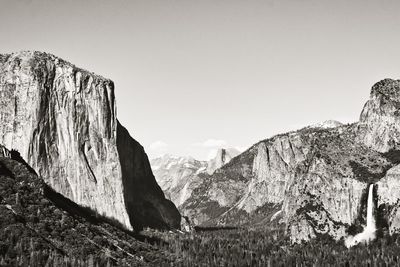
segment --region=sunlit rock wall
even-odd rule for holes
[[[36,52],[21,52],[8,55],[1,55],[0,61],[0,143],[9,149],[17,149],[21,155],[45,180],[55,190],[79,204],[90,208],[103,215],[116,219],[126,227],[132,229],[131,221],[134,216],[142,216],[125,207],[127,203],[126,196],[142,181],[160,189],[150,174],[139,178],[131,172],[124,172],[121,162],[120,152],[117,147],[117,124],[114,85],[112,81],[79,68],[52,55]],[[165,199],[163,194],[155,189],[152,205],[163,205]],[[156,215],[152,218],[139,218],[141,226],[145,226],[149,221],[164,220]],[[180,218],[169,225],[179,225]],[[142,152],[143,161],[148,159]],[[130,162],[135,169],[135,162]],[[177,217],[175,208],[173,216]]]

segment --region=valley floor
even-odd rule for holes
[[[291,245],[287,239],[282,239],[283,231],[277,228],[264,230],[232,229],[212,229],[199,231],[193,234],[185,234],[152,232],[166,241],[162,247],[176,256],[176,260],[172,265],[177,266],[400,266],[400,236],[384,237],[378,239],[367,245],[361,244],[349,249],[345,247],[343,241],[337,242],[324,238],[303,244]],[[165,261],[163,264],[168,265]]]

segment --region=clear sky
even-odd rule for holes
[[[84,68],[110,78],[115,82],[119,119],[145,148],[150,156],[167,153],[205,158],[214,147],[225,146],[245,148],[260,140],[282,132],[330,119],[346,122],[356,121],[374,83],[384,78],[400,78],[400,1],[354,1],[292,0],[272,1],[174,0],[113,1],[87,0],[78,1],[58,0],[0,0],[0,54],[22,50],[38,50],[52,53]]]

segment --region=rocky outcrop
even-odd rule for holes
[[[328,235],[338,239],[347,235],[347,229],[358,221],[364,207],[363,198],[368,190],[368,184],[376,182],[385,176],[386,172],[396,164],[392,157],[373,150],[361,143],[355,142],[357,136],[358,124],[335,127],[307,127],[298,131],[282,134],[260,142],[256,144],[211,175],[204,178],[202,183],[187,202],[184,207],[188,210],[196,208],[203,212],[192,212],[193,220],[205,224],[210,220],[216,223],[228,225],[236,224],[244,218],[246,222],[259,215],[264,210],[268,210],[264,215],[267,219],[276,209],[266,209],[270,204],[281,209],[280,216],[293,242],[298,242],[322,235]]]
[[[379,152],[386,152],[390,150],[400,150],[400,80],[385,79],[377,83],[372,87],[370,99],[365,105],[360,117],[357,140],[363,143],[367,146]]]
[[[165,227],[174,227],[179,228],[180,220],[179,212],[170,201],[166,200],[152,173],[147,157],[143,149],[117,121],[114,88],[112,81],[79,68],[52,55],[36,52],[22,52],[0,56],[0,142],[8,148],[18,150],[21,155],[52,188],[80,205],[91,208],[101,214],[115,219],[130,229],[139,229],[144,226]]]
[[[373,86],[371,92],[370,99],[365,105],[360,117],[360,121],[358,125],[358,132],[357,141],[361,142],[367,146],[377,151],[382,152],[394,163],[398,165],[400,158],[400,80],[384,79]],[[378,205],[379,209],[385,211],[380,215],[387,222],[390,233],[400,232],[400,166],[396,166],[387,171],[386,175],[377,184],[377,188]]]
[[[284,197],[283,206],[284,220],[293,242],[298,242],[326,234],[333,237],[337,240],[346,235],[346,231],[350,225],[354,223],[358,215],[360,208],[362,196],[366,189],[368,183],[354,179],[353,173],[349,170],[340,169],[330,166],[324,158],[314,158],[310,163],[298,168],[292,179]]]
[[[386,211],[386,213],[382,214],[385,218],[388,224],[389,230],[391,234],[400,232],[400,165],[397,165],[388,171],[385,177],[378,182],[377,185],[378,208]]]
[[[253,176],[248,185],[247,191],[245,195],[240,201],[238,205],[238,209],[243,209],[248,212],[251,212],[267,203],[282,203],[290,177],[294,174],[296,165],[300,162],[304,161],[309,150],[309,146],[306,146],[300,135],[296,133],[292,133],[272,140],[268,142],[261,142],[254,148],[257,150],[256,155],[253,161],[252,172]]]
[[[208,162],[207,167],[207,173],[212,174],[215,170],[220,168],[224,165],[228,163],[230,161],[235,157],[241,153],[236,149],[232,148],[224,149],[226,148],[219,148],[217,152],[216,156]]]

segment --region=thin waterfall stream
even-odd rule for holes
[[[368,197],[367,204],[367,223],[362,232],[354,236],[350,236],[345,240],[345,244],[348,248],[358,244],[361,243],[367,243],[375,238],[376,224],[375,219],[373,215],[374,208],[373,195],[373,185],[372,183],[369,187]]]

